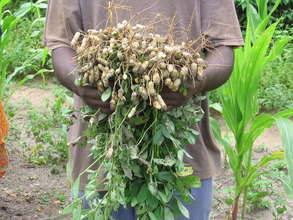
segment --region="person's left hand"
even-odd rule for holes
[[[185,104],[191,97],[200,93],[203,87],[203,80],[193,82],[193,80],[186,80],[184,83],[184,88],[188,89],[187,90],[186,94],[181,93],[180,91],[174,92],[164,85],[161,95],[167,106],[167,111],[171,110],[177,107],[179,107]]]

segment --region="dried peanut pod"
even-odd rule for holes
[[[165,110],[167,110],[167,106],[165,102],[161,96],[161,95],[158,94],[157,97],[157,99],[159,103],[160,104],[162,109]]]
[[[145,69],[147,69],[149,65],[149,61],[144,61],[141,66],[141,70],[142,72],[147,70]]]
[[[122,80],[127,80],[128,78],[127,74],[124,73],[122,77],[124,79]]]
[[[170,74],[169,72],[165,70],[165,71],[162,72],[162,74],[163,78],[167,78],[171,75]]]
[[[88,82],[89,72],[85,72],[85,74],[83,76],[82,80],[82,84],[87,84]]]
[[[149,80],[150,82],[150,78],[149,75],[143,75],[143,79],[148,82]]]
[[[86,32],[88,32],[88,34],[93,35],[98,35],[99,33],[100,32],[94,29],[90,29]]]
[[[200,58],[198,58],[197,61],[197,63],[201,66],[205,67],[206,65],[206,61],[204,59]]]
[[[89,74],[88,79],[90,84],[92,85],[94,83],[95,79],[95,73],[93,69],[92,68],[89,72]]]
[[[147,42],[146,41],[142,41],[141,43],[141,47],[142,49],[146,49],[147,47]]]
[[[131,97],[131,101],[136,102],[138,101],[137,93],[136,92],[132,92]]]
[[[181,83],[181,78],[180,80],[179,78],[174,81],[174,86],[178,88],[180,87]]]
[[[95,59],[100,63],[105,66],[108,66],[109,64],[110,63],[106,60],[102,58],[98,57]]]
[[[123,95],[124,93],[122,88],[121,87],[118,91],[118,97],[121,101],[123,99]]]
[[[188,68],[185,66],[183,66],[180,71],[180,74],[183,78],[187,76],[189,71],[188,72]]]
[[[136,63],[133,69],[132,70],[133,73],[138,74],[140,69],[141,65],[140,63]]]
[[[158,101],[156,100],[152,103],[153,105],[153,107],[159,110],[163,109],[162,108],[162,107]]]
[[[201,79],[204,73],[204,67],[202,66],[198,66],[198,69],[197,76],[200,80]]]
[[[191,70],[193,75],[196,76],[198,69],[198,65],[196,63],[192,63],[191,66]]]
[[[125,60],[124,59],[123,53],[120,51],[118,51],[117,54],[118,59],[121,61]]]
[[[153,76],[153,80],[154,84],[159,85],[161,81],[160,76],[158,72],[155,72]]]
[[[153,81],[149,81],[147,84],[147,90],[150,95],[155,95],[156,93],[156,92],[154,88],[154,82]]]
[[[174,65],[170,64],[168,64],[167,67],[168,72],[171,74],[174,70],[175,69]]]
[[[79,49],[79,52],[81,52],[85,50],[89,47],[90,43],[89,37],[87,36],[85,36],[82,41],[82,43]]]
[[[148,95],[146,89],[145,88],[141,86],[140,88],[139,86],[139,92],[141,96],[143,99],[143,100],[147,100],[148,99]]]
[[[115,71],[115,74],[119,75],[121,72],[121,68],[117,68]]]
[[[171,72],[171,76],[173,80],[174,80],[180,77],[180,75],[177,69],[176,68],[172,71],[174,72]]]
[[[104,92],[105,89],[104,88],[103,84],[101,80],[99,80],[96,85],[97,88],[100,93]]]
[[[80,37],[81,37],[81,33],[80,32],[76,32],[71,42],[71,46],[75,48],[76,48],[77,44],[78,45]]]
[[[166,78],[168,79],[165,79],[165,85],[169,87],[170,86],[173,84],[172,80],[170,78]]]
[[[110,108],[113,112],[114,111],[116,107],[116,103],[115,99],[112,98],[110,102]]]
[[[162,61],[159,65],[159,68],[164,69],[168,68],[167,67],[167,64],[163,62]]]
[[[111,158],[113,154],[113,147],[112,147],[110,148],[109,148],[106,154],[106,158]]]
[[[128,118],[132,118],[136,112],[136,106],[132,108],[128,115]]]

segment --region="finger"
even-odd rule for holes
[[[100,108],[101,112],[105,113],[106,114],[110,114],[114,112],[109,108],[101,108],[101,110]]]
[[[89,98],[96,99],[100,97],[100,95],[97,89],[94,89],[96,88],[85,86],[87,87],[82,87],[81,89],[82,97],[87,98]]]
[[[185,102],[182,100],[168,99],[166,100],[164,100],[166,105],[169,106],[179,106],[183,104]]]
[[[110,109],[110,104],[106,102],[103,102],[99,100],[89,99],[84,100],[85,103],[94,109]]]
[[[167,106],[167,111],[170,111],[174,109],[176,107],[172,106]]]

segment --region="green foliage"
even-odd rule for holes
[[[247,4],[245,3],[249,2],[253,7],[257,8],[257,5],[261,3],[261,5],[265,5],[265,9],[268,11],[272,11],[270,10],[274,7],[275,1],[273,0],[235,0],[235,3],[239,19],[242,26],[243,27],[245,27],[247,23],[246,12]],[[273,21],[277,18],[283,18],[283,22],[284,24],[287,28],[288,29],[292,28],[293,20],[293,1],[291,0],[282,0],[279,6],[274,13]],[[280,26],[279,29],[281,30]]]
[[[2,30],[3,34],[0,38],[0,99],[2,99],[4,95],[4,91],[6,87],[8,82],[7,79],[7,70],[9,63],[9,61],[5,59],[5,51],[7,47],[8,47],[10,43],[11,31],[14,26],[16,22],[16,16],[12,15],[10,11],[4,11],[4,7],[11,1],[9,0],[0,0],[0,23],[2,26]]]
[[[258,96],[261,108],[267,111],[278,110],[289,108],[293,108],[293,73],[292,69],[293,57],[293,44],[291,43],[285,48],[282,55],[268,65],[263,73]]]
[[[197,132],[192,129],[185,129],[197,123],[202,117],[202,111],[192,101],[186,105],[168,112],[163,112],[148,108],[144,105],[141,105],[139,111],[143,114],[132,118],[127,117],[129,109],[125,103],[106,119],[99,119],[96,115],[96,111],[89,109],[83,109],[83,115],[91,116],[89,119],[89,126],[85,135],[82,139],[86,138],[91,145],[91,152],[94,160],[99,162],[100,166],[96,171],[90,167],[84,171],[89,173],[88,177],[89,181],[85,188],[85,197],[90,203],[90,210],[84,210],[83,218],[94,219],[96,215],[101,219],[108,219],[111,212],[118,209],[121,206],[133,206],[139,219],[162,219],[169,220],[181,215],[188,216],[189,212],[183,205],[191,201],[191,188],[196,187],[200,187],[200,178],[190,175],[194,172],[191,167],[185,167],[183,156],[191,157],[184,149],[186,144],[194,143]],[[80,205],[81,198],[76,200],[66,208],[63,213],[79,213],[81,209]],[[107,170],[107,174],[102,182],[98,181],[100,175],[103,170]],[[104,189],[107,193],[99,200],[96,199],[100,197],[97,189]],[[145,119],[144,123],[138,125],[133,121],[136,117]],[[77,182],[72,187],[77,194]],[[76,215],[76,219],[80,219],[80,215]],[[177,195],[173,194],[177,191]]]
[[[6,10],[2,14],[3,7],[1,7],[0,18],[3,30],[3,36],[1,37],[0,48],[0,89],[1,87],[0,96],[2,96],[6,87],[18,76],[19,77],[22,73],[22,78],[18,83],[19,86],[36,76],[41,75],[45,81],[45,73],[52,72],[50,69],[50,62],[48,66],[48,53],[47,49],[43,49],[41,45],[41,38],[45,20],[44,16],[45,8],[47,7],[46,0],[39,0],[35,3],[29,2],[24,2],[18,10],[17,10],[10,5],[8,0],[1,0],[2,5],[11,9],[11,11]]]
[[[268,26],[272,11],[268,14],[265,5],[258,5],[258,14],[248,5],[247,11],[248,19],[248,24],[246,32],[245,46],[235,50],[235,61],[233,73],[230,79],[219,91],[220,98],[223,108],[222,115],[229,128],[233,134],[235,142],[233,145],[226,139],[221,137],[219,129],[215,128],[215,136],[223,146],[228,157],[228,161],[233,173],[235,181],[235,190],[234,203],[231,217],[233,220],[237,218],[238,206],[240,197],[243,193],[243,199],[242,206],[246,208],[247,192],[254,180],[263,174],[259,169],[268,165],[270,161],[282,158],[280,154],[271,154],[260,159],[256,164],[252,164],[252,156],[254,143],[257,137],[263,133],[264,129],[270,127],[275,121],[275,117],[289,117],[293,115],[293,109],[288,110],[278,113],[274,116],[267,114],[259,114],[259,105],[257,96],[262,72],[266,65],[277,58],[281,54],[284,47],[290,39],[288,38],[283,38],[277,41],[270,47],[278,22]],[[242,219],[244,215],[245,208],[243,208]],[[279,2],[277,1],[274,8],[276,8]]]
[[[282,141],[285,148],[285,157],[287,161],[288,173],[288,177],[284,177],[280,179],[283,181],[285,190],[288,195],[292,200],[293,198],[293,134],[293,122],[287,119],[280,118],[278,119],[277,120],[277,124],[281,132]]]
[[[36,164],[56,164],[66,160],[68,155],[67,136],[67,127],[70,123],[69,118],[71,112],[71,108],[65,105],[66,98],[68,98],[65,94],[64,89],[59,89],[55,91],[55,102],[52,106],[48,100],[47,103],[47,109],[49,109],[48,113],[41,113],[36,110],[31,110],[29,113],[30,122],[29,127],[32,134],[35,140],[36,145],[31,147],[29,157],[29,161]]]

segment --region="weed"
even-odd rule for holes
[[[42,113],[36,110],[36,109],[29,111],[30,124],[29,125],[30,130],[35,140],[36,145],[31,147],[29,157],[29,161],[36,164],[55,164],[66,160],[68,155],[67,138],[67,126],[70,124],[69,115],[71,112],[71,108],[65,104],[66,100],[66,95],[63,89],[57,89],[55,92],[55,102],[52,106],[48,100],[46,105],[49,111],[45,113]]]

